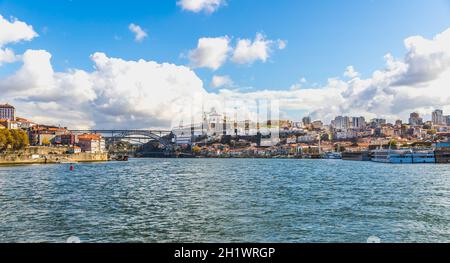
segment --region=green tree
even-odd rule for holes
[[[16,150],[24,149],[25,147],[29,146],[29,140],[26,131],[20,130],[15,130],[3,129],[1,130],[0,131],[0,150],[3,151],[9,148]]]

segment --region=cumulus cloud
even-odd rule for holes
[[[10,20],[5,19],[4,17],[0,15],[0,66],[4,63],[10,63],[16,61],[17,57],[12,49],[7,48],[3,49],[5,45],[17,43],[23,41],[29,41],[38,36],[38,34],[34,31],[32,26],[28,25],[25,23],[14,18]]]
[[[4,17],[0,15],[0,47],[4,46],[11,43],[16,43],[22,41],[29,41],[38,36],[38,34],[34,31],[32,26],[28,25],[25,23],[14,18],[10,20],[5,19]]]
[[[29,50],[23,56],[23,66],[14,75],[0,81],[0,92],[7,98],[16,105],[19,111],[39,122],[82,128],[92,127],[129,128],[170,127],[175,116],[185,114],[187,105],[195,98],[202,97],[205,93],[202,81],[188,67],[142,60],[136,61],[127,61],[117,58],[111,58],[102,53],[95,53],[91,57],[96,69],[92,72],[87,72],[80,70],[71,70],[67,72],[54,72],[50,62],[51,56],[48,52]]]
[[[148,35],[140,26],[132,23],[132,24],[129,25],[129,30],[135,34],[135,41],[138,42],[142,42]]]
[[[345,77],[353,79],[359,77],[359,73],[355,70],[353,66],[348,66],[345,71],[344,74]]]
[[[216,70],[222,66],[226,61],[230,60],[235,63],[240,64],[251,64],[259,60],[265,63],[270,56],[274,47],[281,50],[286,48],[287,42],[283,40],[279,40],[275,41],[267,39],[263,34],[257,33],[254,41],[247,39],[242,39],[238,40],[236,45],[234,48],[230,43],[230,39],[228,36],[212,38],[203,38],[199,39],[197,48],[189,52],[189,58],[192,66],[196,68],[208,68]]]
[[[190,11],[193,12],[198,13],[203,11],[207,13],[212,13],[216,11],[222,6],[226,5],[226,1],[224,0],[181,0],[177,2],[178,7],[179,6],[184,10]]]
[[[13,50],[9,49],[0,49],[0,66],[4,63],[11,63],[17,60],[17,56],[15,54]]]
[[[276,42],[268,39],[261,33],[257,33],[256,38],[252,41],[249,39],[244,39],[238,40],[237,45],[233,52],[232,61],[239,64],[251,64],[259,60],[259,61],[266,62],[269,57],[272,50],[273,45],[276,44],[279,49],[284,49],[286,46],[286,42],[281,40]]]
[[[218,93],[207,93],[199,77],[189,67],[143,60],[130,61],[119,58],[112,58],[103,53],[96,53],[90,56],[95,69],[89,71],[73,69],[63,72],[55,71],[51,63],[51,54],[44,50],[29,50],[19,57],[24,65],[11,76],[0,79],[0,92],[2,99],[14,104],[21,115],[42,123],[59,124],[76,128],[96,127],[101,128],[168,128],[178,124],[177,119],[189,120],[192,113],[201,118],[199,111],[203,102],[230,101],[278,100],[282,111],[307,111],[315,118],[328,121],[341,114],[371,117],[382,117],[392,120],[399,118],[405,119],[411,111],[415,111],[427,116],[435,108],[440,108],[450,114],[450,62],[450,29],[433,38],[413,37],[405,41],[405,57],[397,58],[389,54],[385,56],[385,66],[381,69],[374,71],[370,77],[361,78],[351,66],[346,71],[346,78],[331,78],[321,87],[308,87],[305,79],[292,88],[246,92],[222,88]],[[197,49],[189,53],[192,64],[201,67],[219,68],[226,61],[231,49],[227,37],[212,39],[201,39]],[[239,61],[250,63],[257,60],[267,60],[270,52],[254,43],[269,41],[258,35],[256,40],[244,43],[241,54],[252,54],[248,56],[241,55]],[[227,82],[232,81],[229,77],[217,75],[212,81],[211,86],[228,87]],[[257,51],[247,51],[255,46]]]
[[[197,48],[189,52],[189,58],[192,66],[196,68],[204,67],[205,68],[209,68],[213,70],[217,70],[219,68],[227,61],[228,55],[231,49],[229,45],[230,39],[226,36],[222,37],[212,38],[203,38],[199,39]]]
[[[228,76],[222,76],[214,75],[211,82],[211,87],[216,88],[220,88],[225,86],[229,87],[233,85],[233,80]]]

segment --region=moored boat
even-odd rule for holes
[[[348,161],[371,161],[370,154],[368,151],[356,151],[352,152],[348,151],[349,152],[343,152],[342,155],[342,159]]]
[[[386,163],[395,163],[399,164],[408,163],[413,163],[413,154],[411,150],[386,150],[380,149],[382,150],[376,150],[372,152],[372,160],[373,162]]]
[[[338,152],[328,152],[323,155],[323,159],[342,159],[342,153]]]

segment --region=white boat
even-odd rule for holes
[[[323,158],[326,159],[342,159],[342,154],[339,152],[328,152],[324,154]]]

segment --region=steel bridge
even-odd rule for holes
[[[168,140],[164,138],[172,133],[171,131],[163,130],[113,130],[91,129],[89,130],[69,130],[74,134],[97,134],[102,135],[103,138],[115,141],[119,141],[125,139],[133,141],[141,140],[152,141],[158,141],[162,145],[167,148],[172,147],[172,143]]]

